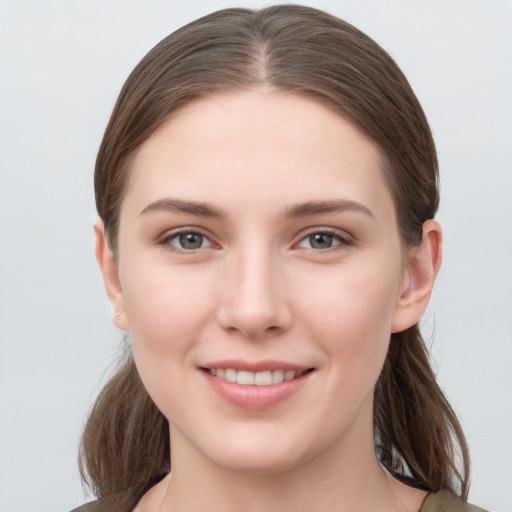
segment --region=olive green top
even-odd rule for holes
[[[436,493],[429,493],[425,499],[419,512],[487,512],[483,509],[465,502],[449,491],[445,490],[442,490]]]
[[[449,491],[442,490],[436,493],[429,493],[426,497],[419,511],[417,512],[488,512],[483,509],[465,502]],[[70,512],[114,512],[112,506],[112,502],[108,503],[104,501],[94,501],[81,506]]]

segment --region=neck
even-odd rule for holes
[[[358,424],[333,446],[328,447],[321,453],[292,467],[272,471],[260,472],[236,471],[222,467],[207,459],[190,447],[180,432],[172,429],[172,478],[161,507],[161,512],[237,512],[241,510],[248,512],[308,512],[315,510],[326,512],[414,511],[418,510],[425,493],[411,489],[393,479],[380,465],[375,455],[372,428],[363,431]]]

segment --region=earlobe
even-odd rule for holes
[[[400,292],[395,309],[392,322],[392,333],[403,331],[419,322],[426,310],[441,263],[442,257],[442,229],[437,221],[430,219],[424,223],[422,241],[421,245],[411,248],[408,253],[407,269],[408,277],[405,281],[405,285]]]
[[[129,324],[125,306],[123,294],[118,272],[117,261],[108,244],[103,221],[99,219],[94,223],[95,241],[95,251],[97,260],[101,270],[106,291],[112,306],[114,324],[121,330],[129,332]]]

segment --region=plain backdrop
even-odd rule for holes
[[[0,0],[0,512],[65,512],[85,501],[79,481],[76,460],[77,445],[86,413],[119,352],[120,336],[111,323],[109,306],[93,255],[93,222],[95,218],[92,178],[95,155],[105,126],[122,83],[138,60],[167,33],[207,12],[229,6],[263,7],[268,2],[197,0],[191,2],[127,0]],[[442,178],[442,203],[439,217],[445,232],[444,263],[424,327],[440,382],[464,425],[473,457],[473,483],[470,499],[494,512],[512,512],[512,2],[508,0],[318,0],[305,3],[329,11],[361,28],[388,50],[405,72],[427,113],[438,147]]]

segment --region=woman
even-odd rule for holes
[[[441,228],[434,218],[438,206],[437,163],[434,144],[425,116],[407,81],[390,57],[373,41],[353,27],[318,10],[296,6],[276,6],[254,12],[243,9],[226,9],[187,25],[159,43],[132,72],[119,97],[98,154],[95,183],[99,220],[95,226],[97,255],[117,327],[130,333],[133,352],[99,396],[85,429],[82,450],[82,474],[101,500],[77,510],[142,511],[249,510],[395,511],[482,510],[467,504],[469,457],[461,427],[433,376],[418,325],[426,308],[441,261]]]

